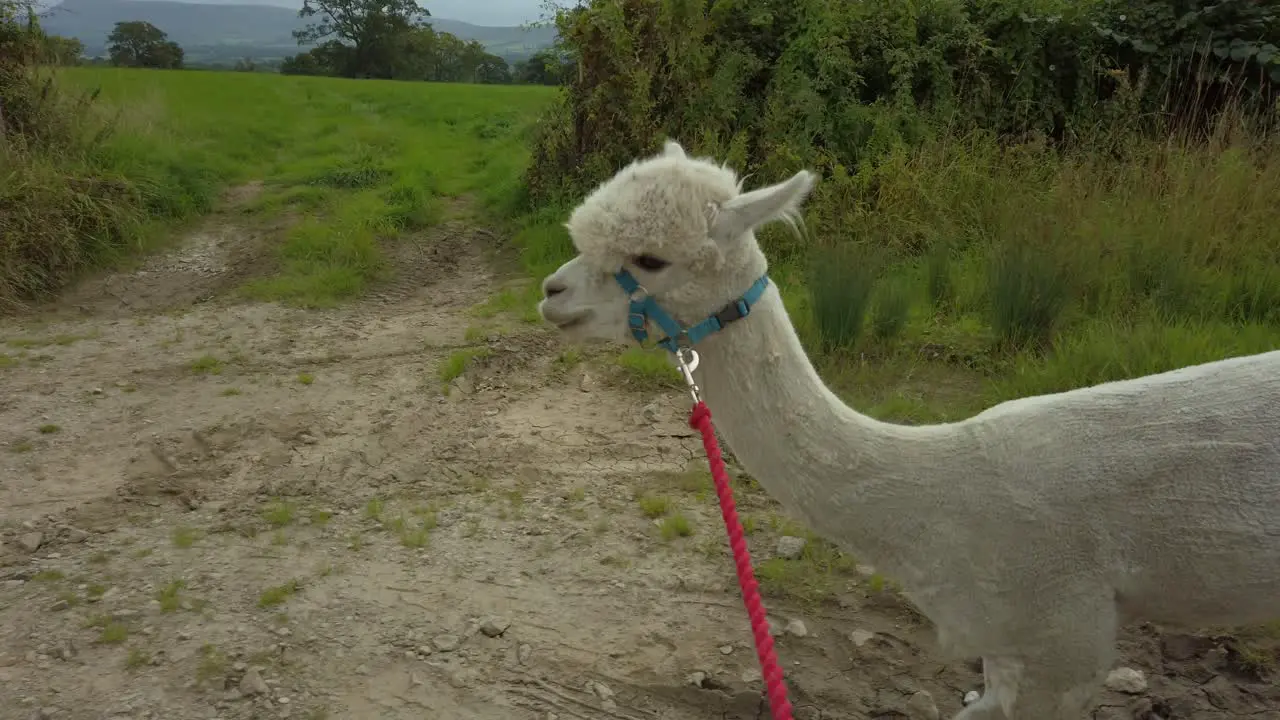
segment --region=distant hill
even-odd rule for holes
[[[192,62],[212,62],[248,57],[261,60],[283,57],[301,51],[291,33],[306,24],[294,10],[270,5],[186,3],[161,0],[63,0],[42,23],[49,34],[74,37],[83,42],[89,55],[104,55],[107,37],[118,21],[148,21],[168,34],[169,38],[183,47]],[[512,61],[526,57],[554,42],[555,32],[553,28],[485,27],[442,18],[432,18],[431,23],[437,30],[482,43],[492,53]]]

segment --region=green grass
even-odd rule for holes
[[[293,523],[296,517],[297,509],[294,504],[284,501],[276,501],[267,506],[262,512],[262,516],[265,521],[273,527],[280,528],[287,526]]]
[[[109,68],[71,68],[58,71],[58,84],[72,94],[102,89],[91,113],[62,112],[79,135],[91,135],[113,117],[112,131],[87,150],[20,158],[12,152],[0,153],[0,174],[17,171],[16,181],[0,187],[0,205],[23,208],[0,224],[1,247],[23,249],[37,242],[60,251],[16,255],[37,263],[0,272],[0,305],[11,298],[56,289],[82,267],[118,261],[123,255],[153,248],[172,235],[173,224],[215,208],[220,189],[251,181],[262,181],[265,190],[244,209],[244,223],[282,219],[260,265],[269,271],[247,283],[243,291],[251,297],[306,307],[325,307],[360,294],[391,271],[385,255],[388,242],[429,229],[460,206],[455,198],[473,197],[483,209],[511,205],[530,154],[525,139],[532,124],[554,97],[553,88],[366,81],[225,72],[146,71]]]
[[[661,349],[651,349],[631,348],[621,353],[614,361],[618,374],[619,381],[627,388],[644,391],[652,391],[676,388],[683,386],[683,380],[679,372],[672,363],[668,351]]]
[[[224,371],[225,364],[222,360],[212,355],[204,355],[190,362],[189,367],[190,371],[195,374],[212,375],[219,375]]]
[[[180,608],[182,601],[181,592],[186,586],[185,581],[178,579],[169,583],[158,592],[156,598],[159,603],[162,612],[174,612]]]
[[[639,497],[638,504],[642,513],[649,518],[658,518],[668,513],[672,507],[672,503],[669,497],[650,495],[647,494]]]
[[[270,587],[265,590],[260,594],[258,602],[259,607],[264,608],[274,607],[283,604],[296,593],[300,586],[297,580],[291,580],[281,585]]]
[[[478,347],[460,350],[450,354],[441,364],[438,371],[440,381],[446,385],[464,374],[475,360],[486,358],[492,353],[488,348]]]
[[[178,526],[172,532],[172,541],[174,546],[184,550],[193,547],[196,542],[199,538],[199,532],[192,528],[185,526]]]
[[[667,542],[679,537],[689,537],[695,532],[691,521],[683,514],[677,511],[662,519],[659,525],[661,537]]]

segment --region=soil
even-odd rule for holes
[[[87,279],[49,307],[0,322],[6,360],[0,371],[0,718],[437,718],[455,720],[753,720],[769,716],[714,496],[700,480],[701,446],[685,423],[684,395],[677,389],[640,392],[613,382],[605,355],[575,359],[547,330],[514,317],[479,318],[472,309],[514,278],[492,261],[493,236],[456,219],[394,252],[397,278],[364,299],[333,310],[307,311],[244,300],[232,290],[262,264],[265,235],[231,211],[214,216],[170,251],[135,268]],[[797,719],[948,718],[982,682],[974,664],[935,660],[929,624],[863,568],[835,576],[830,590],[812,598],[771,585],[766,598]],[[1233,637],[1169,635],[1138,626],[1123,634],[1123,665],[1143,673],[1145,683],[1100,695],[1095,718],[1280,720],[1280,692],[1252,647]],[[667,539],[637,505],[637,494],[656,489],[668,495],[692,524],[692,535]],[[456,351],[477,346],[487,349],[445,392],[438,369]],[[781,515],[745,478],[737,483],[741,508],[759,518]],[[775,556],[780,531],[762,528],[750,536],[756,562]],[[227,202],[253,195],[242,187]]]

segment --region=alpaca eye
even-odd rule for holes
[[[658,271],[666,268],[669,264],[668,262],[659,258],[649,255],[641,255],[633,258],[634,264],[647,271]]]

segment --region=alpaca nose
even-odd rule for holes
[[[551,298],[564,292],[569,288],[561,281],[549,277],[544,283],[543,288],[544,294],[546,298]]]

